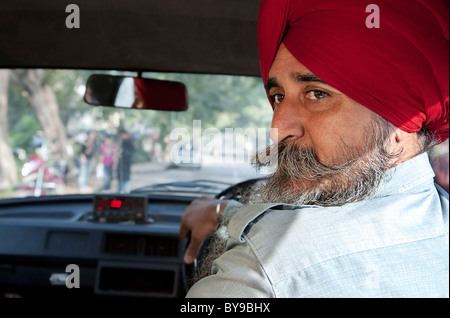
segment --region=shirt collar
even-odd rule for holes
[[[379,197],[389,195],[393,193],[398,193],[406,191],[426,182],[433,182],[434,175],[435,175],[430,163],[429,158],[427,153],[423,153],[412,158],[390,169],[386,173],[384,185],[380,187],[380,190],[375,197]]]

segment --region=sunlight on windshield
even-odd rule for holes
[[[145,73],[142,77],[181,81],[188,87],[189,109],[185,112],[172,112],[125,109],[89,106],[83,100],[86,80],[91,73],[117,74],[137,76],[133,73],[77,70],[46,70],[22,69],[18,70],[0,70],[2,82],[0,89],[0,111],[4,114],[0,134],[0,198],[62,194],[109,192],[127,193],[135,189],[153,184],[197,180],[212,180],[231,184],[262,175],[249,164],[255,151],[267,145],[272,111],[265,94],[260,78],[210,75]]]

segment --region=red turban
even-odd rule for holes
[[[325,0],[262,0],[258,23],[258,42],[263,82],[267,82],[269,72],[279,46],[283,42],[292,55],[316,75],[333,87],[386,119],[402,130],[411,133],[426,128],[443,142],[449,137],[449,15],[448,0],[380,0],[372,1],[350,0],[335,1]],[[370,3],[376,3],[379,9],[379,28],[369,28],[365,21],[374,22],[370,16],[376,12],[366,9]]]

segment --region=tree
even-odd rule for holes
[[[67,142],[67,134],[59,113],[59,105],[52,89],[48,84],[45,71],[41,69],[22,69],[20,70],[15,70],[14,73],[17,78],[22,84],[27,93],[27,98],[34,109],[43,130],[47,144],[53,160],[62,159],[69,163],[71,162],[66,148]]]
[[[8,88],[10,72],[9,70],[0,70],[0,159],[0,188],[10,187],[17,183],[17,175],[16,166],[13,154],[10,146],[8,140]]]

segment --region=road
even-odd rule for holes
[[[131,171],[130,188],[131,190],[155,184],[174,182],[182,182],[198,180],[208,180],[228,183],[231,185],[245,180],[265,176],[262,173],[258,173],[254,167],[247,163],[237,162],[217,162],[205,160],[199,168],[181,167],[176,167],[166,162],[161,162],[137,163],[132,165]],[[96,178],[94,171],[89,180],[89,189],[82,193],[104,192],[102,180]],[[74,175],[66,181],[64,194],[68,194],[81,193],[77,186],[77,175]],[[117,181],[117,174],[115,174],[114,179],[112,183],[110,192],[114,192],[118,190]]]
[[[131,189],[133,189],[156,183],[164,183],[180,181],[207,180],[219,181],[234,184],[244,180],[264,176],[261,174],[257,173],[255,169],[248,164],[238,163],[208,163],[202,164],[200,168],[178,167],[174,167],[164,163],[143,163],[132,166],[131,185]]]

